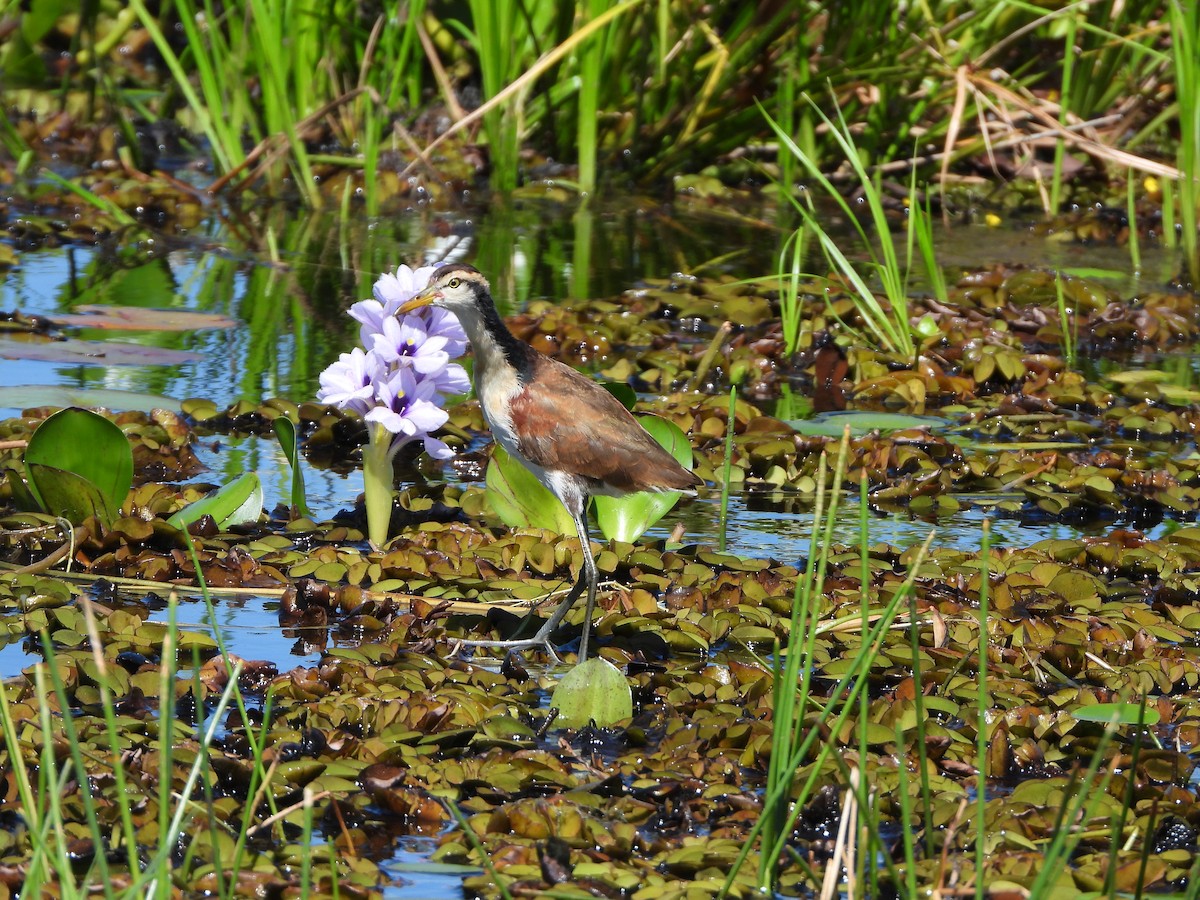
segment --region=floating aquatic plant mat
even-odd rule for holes
[[[746,897],[767,882],[786,895],[814,890],[826,872],[852,871],[874,885],[973,890],[978,846],[988,883],[1068,896],[1092,889],[1170,888],[1191,875],[1197,844],[1193,749],[1199,742],[1200,511],[1200,396],[1179,367],[1129,364],[1080,373],[1054,352],[1061,330],[1048,305],[1058,289],[1039,272],[994,270],[962,276],[954,307],[924,304],[940,329],[913,361],[826,339],[788,358],[776,324],[721,329],[723,321],[770,321],[775,297],[767,287],[681,278],[571,310],[537,304],[512,321],[517,333],[546,350],[662,396],[648,406],[689,433],[697,472],[712,485],[724,479],[730,400],[685,389],[741,383],[743,396],[773,396],[786,385],[848,411],[809,419],[803,400],[778,419],[741,400],[734,405],[728,483],[762,502],[796,510],[816,504],[824,457],[849,425],[848,465],[831,491],[856,494],[865,481],[867,509],[962,527],[963,509],[1039,524],[1088,525],[1094,534],[979,552],[879,545],[817,544],[823,567],[804,575],[814,548],[800,545],[787,559],[749,559],[688,543],[606,544],[596,556],[603,586],[595,641],[633,686],[633,717],[611,729],[559,730],[546,703],[561,674],[530,660],[458,657],[456,640],[512,635],[528,610],[546,609],[578,578],[579,543],[543,530],[500,528],[481,489],[483,424],[476,404],[457,405],[444,432],[465,483],[447,484],[435,464],[400,456],[399,538],[372,550],[360,510],[324,522],[290,515],[286,505],[231,528],[203,518],[192,524],[195,552],[167,518],[216,489],[192,448],[203,435],[273,432],[272,421],[286,416],[304,438],[305,465],[353,469],[366,434],[361,421],[316,404],[182,402],[180,410],[110,414],[133,448],[133,488],[108,529],[14,511],[25,442],[52,410],[37,407],[1,424],[6,575],[0,581],[3,633],[49,665],[30,666],[4,683],[4,799],[15,813],[0,826],[0,886],[24,894],[67,873],[141,897],[154,870],[185,893],[377,896],[397,876],[396,846],[414,834],[436,843],[428,867],[484,896],[564,891],[660,898],[721,889]],[[219,631],[173,628],[175,593],[195,597],[201,574],[219,611],[229,590],[277,601],[281,628],[326,651],[315,667],[223,655]],[[1154,350],[1194,339],[1199,316],[1191,294],[1121,299],[1088,282],[1070,288],[1090,349]],[[802,694],[793,774],[779,781],[779,698]],[[826,304],[825,284],[806,319],[835,337],[856,324],[852,307]],[[784,842],[767,857],[754,836],[765,821]],[[796,590],[811,593],[812,620],[796,626]],[[779,790],[797,817],[781,820],[766,807]],[[568,646],[582,622],[576,609],[557,637]],[[867,833],[838,833],[853,806]],[[776,671],[788,659],[799,661],[795,687]]]
[[[46,571],[0,578],[0,603],[9,640],[41,641],[51,667],[31,667],[7,681],[6,802],[23,812],[0,832],[0,879],[12,891],[47,875],[32,866],[58,846],[89,879],[137,890],[141,860],[173,846],[172,876],[185,895],[306,890],[311,895],[380,896],[402,835],[434,838],[433,871],[464,880],[467,893],[540,893],[555,885],[607,895],[673,896],[722,886],[762,813],[780,690],[770,661],[802,650],[790,618],[800,565],[743,558],[692,545],[609,545],[597,555],[604,586],[596,641],[634,686],[634,718],[610,730],[558,731],[545,702],[559,674],[528,662],[456,658],[454,638],[512,632],[522,613],[511,601],[543,601],[573,583],[581,561],[577,542],[544,531],[488,529],[482,490],[430,484],[401,497],[413,525],[380,551],[367,548],[358,519],[324,523],[272,517],[227,533],[198,527],[195,557],[164,517],[206,492],[190,449],[196,428],[266,430],[273,416],[296,416],[317,459],[341,460],[360,437],[358,424],[318,407],[279,403],[221,411],[187,402],[193,420],[165,412],[114,417],[133,444],[137,476],[123,517],[106,532],[86,523],[68,547],[77,578]],[[1170,886],[1188,873],[1196,853],[1192,747],[1199,742],[1200,527],[1185,525],[1155,541],[1131,531],[993,550],[988,565],[986,755],[977,755],[976,714],[983,564],[976,552],[831,546],[815,595],[820,623],[803,666],[812,700],[800,727],[821,737],[796,768],[795,792],[811,779],[777,868],[782,893],[811,890],[834,856],[849,773],[860,768],[880,847],[895,864],[872,878],[942,886],[974,880],[970,802],[984,767],[988,881],[1030,886],[1040,877],[1063,895],[1107,883]],[[1108,390],[1061,371],[1039,389],[1097,404],[1095,413],[1028,411],[1015,394],[995,416],[961,411],[943,431],[909,428],[854,437],[847,482],[867,474],[880,505],[1006,488],[1000,510],[1038,518],[1075,510],[1124,516],[1129,505],[1191,515],[1197,501],[1196,464],[1172,444],[1136,457],[1112,447],[1129,412],[1191,434],[1191,408],[1121,400],[1125,384],[1156,391],[1155,379],[1116,380]],[[171,629],[171,590],[195,591],[197,567],[211,586],[280,595],[280,624],[312,639],[340,638],[316,666],[280,671],[276,662],[224,658],[212,633]],[[734,465],[742,485],[805,497],[830,438],[810,437],[739,404]],[[660,409],[693,433],[701,473],[718,471],[727,401],[674,395]],[[882,632],[859,677],[867,698],[833,719],[865,644],[861,612],[863,573],[871,616],[902,588],[913,566],[914,602]],[[64,540],[51,521],[29,514],[4,519],[9,566],[34,565]],[[1043,871],[1062,806],[1086,790],[1072,866]],[[47,412],[35,409],[0,426],[0,439],[20,442]],[[1107,729],[1097,703],[1146,703],[1139,716]],[[759,879],[756,855],[732,877],[731,895],[749,896]],[[479,428],[477,411],[461,409],[455,425],[464,440]],[[894,835],[908,833],[920,849],[906,866]],[[1036,449],[1040,441],[1078,442],[1078,451]],[[581,622],[576,610],[561,636],[568,641]],[[1080,777],[1100,754],[1100,776]],[[423,598],[395,603],[395,591]]]

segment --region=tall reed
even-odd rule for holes
[[[860,221],[844,196],[825,174],[819,162],[803,150],[760,105],[760,111],[776,135],[782,149],[798,160],[808,179],[819,187],[821,195],[835,204],[857,234],[860,247],[868,259],[865,276],[841,247],[838,241],[822,226],[812,201],[802,202],[788,192],[788,198],[806,226],[815,235],[830,265],[846,283],[867,340],[911,363],[916,357],[916,330],[909,316],[908,283],[912,265],[901,265],[899,251],[891,231],[878,178],[869,174],[847,123],[838,109],[836,122],[825,115],[807,95],[806,101],[829,130],[850,168],[866,202],[874,239]],[[915,201],[910,209],[907,259],[910,263],[914,241],[920,248],[932,277],[940,274],[933,256],[932,239],[927,217],[912,211]],[[867,280],[871,277],[877,277],[882,287],[883,301],[878,297]]]
[[[530,47],[531,35],[525,25],[522,4],[517,0],[471,0],[472,29],[467,31],[477,55],[484,94],[487,99],[496,97],[536,56]],[[518,157],[525,92],[521,91],[511,103],[490,109],[484,116],[493,186],[503,193],[516,188],[518,177]]]
[[[793,598],[786,654],[777,645],[773,665],[773,737],[762,811],[725,880],[721,896],[727,895],[754,846],[759,846],[758,888],[765,892],[772,890],[778,878],[778,868],[798,815],[807,803],[825,761],[834,762],[846,778],[858,809],[870,809],[870,799],[862,783],[843,763],[829,740],[816,747],[822,733],[840,733],[852,712],[861,708],[866,682],[865,675],[882,646],[883,639],[913,588],[915,576],[926,555],[933,534],[915,555],[906,580],[884,605],[853,617],[864,633],[849,670],[836,684],[825,702],[816,701],[811,695],[812,663],[817,637],[830,627],[845,625],[845,621],[823,622],[822,596],[843,480],[849,453],[848,431],[843,437],[831,476],[824,456],[820,465],[813,527],[805,570],[798,579]],[[796,783],[801,766],[808,774]]]
[[[373,7],[346,0],[169,0],[161,5],[132,0],[126,10],[86,3],[83,18],[60,29],[75,34],[75,63],[59,80],[63,96],[83,89],[119,123],[138,117],[172,119],[199,133],[219,175],[263,183],[273,193],[290,180],[308,204],[329,202],[316,183],[315,142],[340,142],[361,167],[369,207],[379,210],[378,155],[387,144],[411,160],[417,140],[405,130],[428,105],[436,83],[453,134],[470,128],[463,101],[475,85],[483,87],[485,132],[495,186],[508,190],[519,180],[519,147],[579,167],[578,185],[591,194],[611,162],[642,183],[658,182],[759,145],[764,121],[746,98],[757,96],[805,154],[823,163],[841,153],[840,141],[799,98],[815,84],[829,84],[844,118],[862,125],[857,147],[873,162],[898,161],[916,145],[926,155],[941,141],[954,157],[967,146],[957,135],[997,114],[997,101],[983,90],[961,91],[963,67],[1011,69],[1000,81],[1021,90],[1036,83],[1061,87],[1059,108],[1029,111],[1044,124],[1078,123],[1111,109],[1123,93],[1153,96],[1164,75],[1168,29],[1156,26],[1163,3],[1149,0],[1102,0],[1052,9],[1024,0],[961,9],[946,0],[913,4],[747,4],[732,0],[581,0],[563,5],[511,0],[448,5],[421,0]],[[22,17],[19,39],[0,47],[0,70],[49,79],[41,54],[56,24],[53,4],[10,4]],[[1188,66],[1194,65],[1194,5],[1172,0],[1166,3],[1180,100],[1190,103]],[[134,27],[150,35],[168,77],[122,67],[114,47]],[[1068,48],[1070,52],[1029,60],[1020,54],[1026,36]],[[1137,126],[1131,144],[1175,121],[1169,113]],[[780,159],[780,180],[792,185],[800,165],[786,153]],[[1050,129],[1059,139],[1054,194],[1061,192],[1062,130]],[[20,145],[9,127],[0,133],[10,152]],[[613,24],[587,33],[589,24],[609,15]],[[979,152],[992,138],[975,135],[970,152]]]
[[[1069,124],[1072,94],[1075,84],[1073,77],[1076,54],[1076,39],[1081,12],[1073,8],[1065,12],[1066,25],[1065,29],[1063,59],[1061,71],[1060,92],[1059,124],[1065,128]],[[1061,203],[1064,159],[1066,155],[1066,143],[1061,130],[1055,140],[1055,151],[1048,213],[1057,213]]]
[[[1200,155],[1200,98],[1195,94],[1200,88],[1200,10],[1197,3],[1169,0],[1168,11],[1172,37],[1172,57],[1175,80],[1175,98],[1178,111],[1179,135],[1176,163],[1181,175],[1179,183],[1179,220],[1182,226],[1182,245],[1185,256],[1185,270],[1193,288],[1200,286]]]
[[[988,797],[987,788],[990,735],[988,724],[988,714],[991,708],[988,689],[990,633],[989,627],[991,560],[991,542],[990,520],[983,521],[979,563],[979,624],[976,666],[977,679],[976,714],[976,757],[975,822],[975,892],[977,900],[986,898],[986,881],[984,875],[986,863],[987,809]]]

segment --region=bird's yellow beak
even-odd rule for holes
[[[419,292],[406,302],[399,308],[398,312],[402,314],[407,314],[417,309],[431,305],[434,301],[442,296],[440,290],[432,285],[430,285]]]

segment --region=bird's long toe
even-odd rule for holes
[[[538,649],[543,650],[554,665],[560,664],[561,660],[550,640],[549,632],[545,633],[541,632],[527,639],[497,640],[461,640],[457,642],[455,654],[467,648],[480,648],[499,649],[508,652],[521,652]]]

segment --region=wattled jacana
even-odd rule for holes
[[[618,400],[595,382],[568,366],[547,357],[514,336],[503,323],[495,307],[486,278],[472,266],[452,263],[437,270],[427,286],[399,309],[403,313],[432,304],[457,315],[475,352],[474,382],[481,409],[497,443],[518,460],[565,506],[575,523],[585,562],[579,580],[549,619],[532,638],[500,641],[470,641],[468,645],[520,649],[544,647],[554,656],[550,636],[587,586],[587,603],[578,660],[585,661],[598,578],[590,546],[586,518],[588,499],[594,495],[619,496],[642,491],[692,491],[702,482],[656,442]]]

